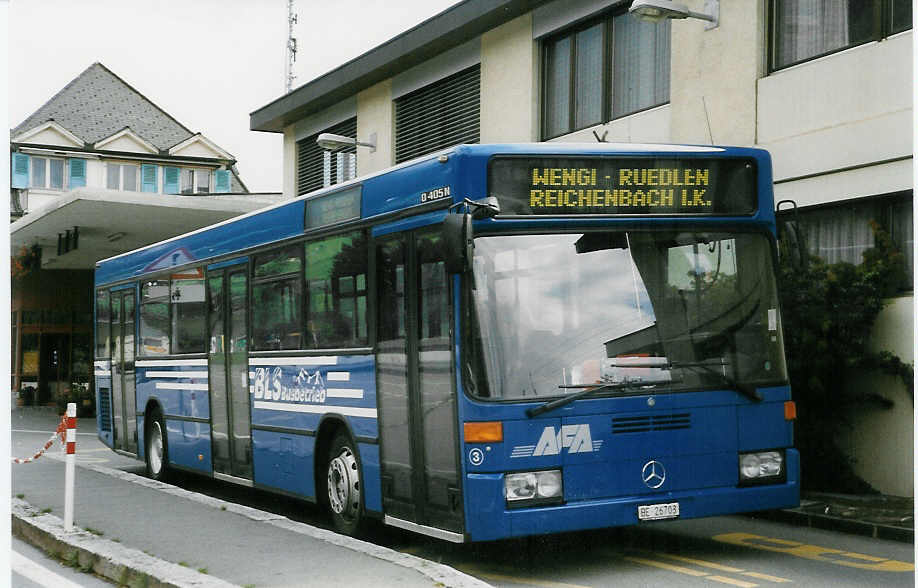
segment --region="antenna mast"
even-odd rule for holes
[[[294,11],[294,0],[288,0],[288,37],[286,45],[286,53],[287,59],[285,76],[286,84],[286,93],[292,92],[293,84],[296,77],[294,70],[294,64],[296,59],[297,45],[297,40],[294,36],[294,26],[297,22],[297,16]]]

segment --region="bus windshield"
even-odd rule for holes
[[[673,391],[780,384],[787,380],[771,250],[767,235],[760,233],[663,230],[659,231],[624,231],[477,237],[475,241],[474,276],[471,293],[473,311],[469,313],[473,347],[472,362],[465,368],[473,378],[470,388],[477,396],[512,400],[561,396],[597,385],[597,395],[639,393],[652,390]]]

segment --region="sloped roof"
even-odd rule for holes
[[[10,134],[14,137],[48,121],[53,120],[87,143],[92,144],[108,137],[126,127],[161,150],[165,150],[191,137],[193,133],[104,66],[98,62],[91,65],[24,121],[15,127]]]

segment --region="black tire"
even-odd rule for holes
[[[366,517],[364,512],[359,460],[356,451],[356,446],[347,435],[339,433],[334,438],[326,455],[325,470],[320,473],[320,486],[323,491],[323,502],[327,505],[332,524],[338,532],[348,535],[355,535],[362,531]]]
[[[167,480],[169,474],[168,461],[168,451],[167,436],[163,418],[159,410],[155,408],[147,422],[147,426],[144,437],[145,443],[145,452],[146,474],[152,479],[159,481]]]

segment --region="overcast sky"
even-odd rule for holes
[[[9,6],[9,126],[15,127],[94,62],[100,62],[193,132],[201,132],[237,158],[240,175],[251,191],[282,191],[282,134],[249,131],[249,113],[284,95],[287,27],[287,0],[12,0]],[[452,0],[294,0],[298,21],[293,32],[298,41],[294,88],[342,64],[456,3]]]

